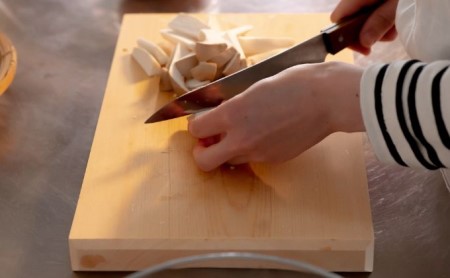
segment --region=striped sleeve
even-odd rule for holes
[[[430,63],[425,63],[415,60],[393,62],[389,64],[371,66],[365,70],[361,82],[361,108],[366,129],[369,139],[378,158],[383,161],[399,164],[404,166],[419,167],[430,169],[450,168],[450,61],[438,61]]]

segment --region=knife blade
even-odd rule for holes
[[[352,16],[321,31],[320,34],[294,46],[287,50],[250,67],[244,69],[182,95],[165,105],[153,114],[145,123],[153,123],[180,117],[195,113],[218,106],[222,102],[235,96],[241,93],[257,81],[274,75],[290,67],[301,64],[323,62],[328,54],[335,54],[347,47],[356,44],[359,40],[359,35],[362,25],[370,14],[370,9],[365,9],[353,16]]]

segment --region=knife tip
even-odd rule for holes
[[[160,113],[156,113],[153,115],[145,121],[145,124],[148,124],[155,123],[163,121],[174,118],[175,117],[171,117],[165,116]]]
[[[159,121],[161,120],[156,120],[152,118],[154,117],[150,117],[150,118],[146,120],[144,124],[149,124],[154,123]]]

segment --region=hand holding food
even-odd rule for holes
[[[202,170],[209,171],[224,163],[239,164],[249,162],[281,162],[292,158],[319,142],[331,133],[339,131],[352,132],[364,130],[361,113],[359,107],[359,83],[362,73],[362,68],[344,63],[331,62],[325,63],[299,65],[256,83],[247,90],[213,109],[199,114],[190,118],[188,129],[193,136],[200,139],[194,150],[194,159]],[[213,144],[204,138],[215,138]],[[340,87],[334,86],[339,82]]]

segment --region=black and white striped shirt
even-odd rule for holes
[[[391,162],[406,166],[423,167],[429,169],[450,168],[450,31],[450,0],[440,0],[418,1],[412,0],[400,0],[397,12],[397,19],[396,24],[400,38],[409,54],[419,60],[396,61],[389,64],[374,65],[367,68],[364,73],[361,83],[361,107],[368,136],[379,159],[383,161]]]
[[[362,86],[366,92],[361,94],[361,99],[365,126],[375,151],[380,159],[406,166],[418,166],[430,169],[450,167],[450,61],[438,61],[430,63],[426,63],[415,60],[394,62],[390,64],[372,66],[366,70],[363,76]]]

